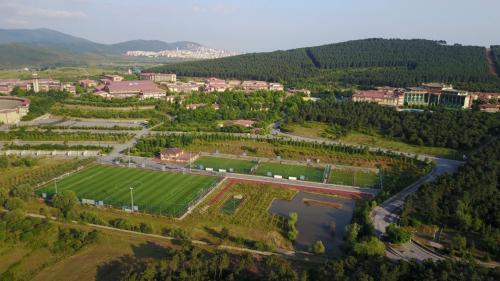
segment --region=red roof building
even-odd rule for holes
[[[107,83],[103,89],[105,91],[112,97],[116,98],[137,97],[142,99],[153,98],[164,98],[166,95],[166,91],[162,90],[152,81],[145,80],[136,80],[132,81],[111,81]]]

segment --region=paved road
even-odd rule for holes
[[[398,215],[404,204],[406,197],[416,192],[423,184],[434,181],[437,177],[446,173],[454,173],[464,162],[438,158],[435,158],[436,166],[431,173],[420,179],[384,202],[372,210],[371,215],[372,222],[374,226],[376,234],[381,237],[385,234],[387,226],[392,223],[397,223],[399,219],[399,215]],[[395,249],[389,245],[387,251],[387,256],[393,259],[415,259],[421,261],[428,259],[438,260],[443,258],[423,248],[412,241]]]

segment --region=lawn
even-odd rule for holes
[[[273,175],[279,175],[285,178],[292,177],[300,178],[300,176],[305,176],[305,180],[310,181],[314,181],[319,182],[323,181],[324,169],[316,167],[303,166],[293,165],[280,164],[276,163],[264,163],[259,165],[255,173],[259,175],[267,176],[269,171]]]
[[[378,184],[379,179],[376,173],[371,172],[357,171],[345,170],[333,169],[330,174],[329,183],[353,186],[366,187],[373,187]]]
[[[403,152],[421,154],[444,157],[453,159],[458,157],[459,151],[453,149],[441,147],[436,147],[420,146],[408,144],[401,142],[387,139],[377,135],[369,135],[361,133],[353,132],[355,133],[350,133],[339,140],[343,143],[364,145],[368,146],[385,148]]]
[[[195,167],[200,168],[200,165],[206,168],[212,168],[216,171],[220,169],[224,169],[228,171],[232,168],[237,173],[243,173],[247,174],[251,172],[251,168],[256,164],[250,161],[233,159],[226,158],[222,158],[206,156],[202,156],[196,160],[193,164]]]
[[[405,143],[400,141],[388,139],[376,134],[374,135],[370,135],[357,132],[352,132],[342,137],[338,140],[343,143],[363,145],[391,149],[403,152],[411,153],[424,154],[434,156],[438,156],[450,158],[457,158],[459,152],[453,149],[440,147],[418,146]],[[318,122],[314,122],[305,122],[300,124],[294,123],[285,124],[284,129],[289,130],[288,134],[311,138],[328,139],[328,134],[326,131],[328,124]]]
[[[242,201],[244,199],[240,199],[232,197],[232,198],[227,199],[220,209],[220,211],[224,214],[225,214],[229,215],[234,213]]]
[[[293,135],[312,138],[326,138],[324,136],[325,130],[329,127],[328,124],[317,122],[309,121],[311,122],[305,122],[300,124],[298,123],[290,123],[283,125],[283,132]]]
[[[105,205],[110,205],[118,208],[131,206],[131,193],[129,187],[133,186],[133,193],[134,205],[139,207],[139,211],[145,211],[159,213],[165,215],[173,215],[177,216],[183,213],[190,203],[216,183],[217,178],[213,177],[201,176],[135,169],[102,165],[96,165],[69,176],[57,181],[57,187],[59,192],[63,190],[71,190],[75,192],[79,198],[98,200],[103,200]],[[53,194],[56,186],[52,183],[38,190],[36,194],[46,193]]]

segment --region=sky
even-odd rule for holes
[[[0,0],[0,28],[48,28],[102,43],[114,43],[134,39],[155,39],[170,42],[185,40],[197,42],[207,46],[242,52],[253,52],[311,46],[367,38],[421,38],[447,41],[453,43],[487,46],[500,43],[500,0],[292,0],[87,0]]]

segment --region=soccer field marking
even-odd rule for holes
[[[197,198],[217,181],[217,177],[204,176],[176,173],[172,173],[148,170],[101,165],[97,165],[67,177],[57,184],[60,190],[71,190],[75,192],[80,200],[83,198],[104,201],[104,205],[111,205],[117,208],[131,205],[130,190],[130,186],[134,187],[133,191],[134,199],[134,205],[139,206],[139,209],[143,211],[160,212],[164,214],[178,215],[187,208],[191,202]],[[42,191],[52,191],[50,184],[42,188]]]

